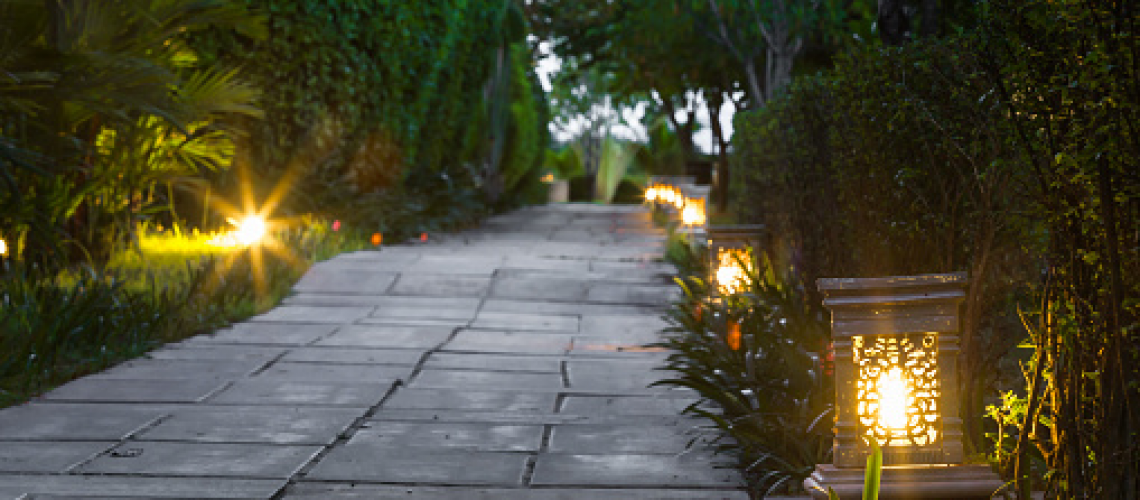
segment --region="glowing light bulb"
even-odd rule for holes
[[[698,202],[690,203],[686,202],[683,206],[681,217],[682,217],[682,223],[686,225],[703,225],[705,222],[705,212],[703,208],[703,204]]]
[[[263,218],[256,216],[247,216],[239,222],[235,223],[231,220],[237,228],[234,236],[240,244],[248,246],[256,243],[264,237],[267,231],[266,224]]]
[[[656,200],[658,196],[658,188],[655,186],[651,186],[646,189],[645,195],[645,199],[650,202],[652,202]]]
[[[877,385],[879,396],[878,420],[881,426],[892,431],[907,429],[907,414],[908,402],[910,398],[910,390],[903,376],[901,369],[896,367],[881,375]]]
[[[6,241],[2,238],[0,238],[0,256],[4,256],[7,255],[7,250],[8,252]]]
[[[724,295],[730,295],[740,291],[745,277],[745,271],[736,260],[736,252],[726,251],[721,251],[716,273],[716,279],[720,292]]]

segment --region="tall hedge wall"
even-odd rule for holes
[[[503,39],[501,13],[508,3],[501,0],[445,0],[428,2],[328,0],[241,0],[267,17],[269,33],[264,40],[247,39],[236,33],[216,31],[200,39],[198,45],[213,56],[237,63],[263,92],[261,103],[267,118],[240,124],[247,132],[237,163],[270,179],[299,174],[308,184],[294,192],[303,202],[317,192],[349,188],[360,193],[401,187],[409,177],[422,184],[473,185],[476,171],[467,164],[480,161],[482,135],[470,132],[484,111],[483,87],[493,67],[492,55]]]

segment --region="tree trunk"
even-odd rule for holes
[[[901,46],[906,40],[909,30],[909,20],[903,8],[903,0],[878,0],[877,25],[882,43],[891,46]]]
[[[717,148],[718,159],[716,163],[717,181],[714,192],[717,212],[723,213],[727,210],[729,178],[729,172],[727,150],[727,143],[724,136],[724,132],[719,119],[720,109],[724,102],[723,94],[716,92],[709,96],[706,105],[708,116]]]
[[[694,151],[695,146],[692,135],[693,123],[693,115],[692,111],[686,110],[687,119],[684,123],[677,119],[677,110],[671,98],[662,96],[662,106],[672,127],[679,140],[686,160],[695,156]]]
[[[921,7],[921,11],[922,17],[919,29],[919,35],[922,37],[937,37],[939,33],[939,17],[938,0],[922,0]]]
[[[759,77],[757,73],[756,65],[754,60],[749,59],[744,61],[744,69],[750,93],[754,101],[753,109],[761,107],[765,104],[766,100],[764,90],[761,86]]]

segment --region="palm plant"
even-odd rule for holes
[[[252,114],[252,93],[236,82],[235,73],[202,68],[184,42],[188,33],[207,26],[223,26],[257,32],[259,21],[238,4],[223,0],[94,0],[82,2],[38,2],[17,0],[0,4],[0,49],[0,73],[7,77],[0,85],[0,134],[6,144],[1,157],[7,189],[0,192],[0,207],[24,207],[0,214],[0,229],[21,243],[15,249],[41,260],[62,256],[59,242],[77,243],[77,247],[105,257],[109,242],[118,238],[114,228],[130,227],[130,219],[143,211],[144,189],[153,192],[156,183],[188,172],[168,165],[187,162],[202,165],[194,148],[187,145],[206,138],[218,138],[191,124],[235,112]]]

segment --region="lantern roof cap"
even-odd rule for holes
[[[734,235],[747,235],[760,234],[765,230],[766,226],[762,224],[750,224],[748,225],[709,225],[708,230],[710,237],[717,235],[723,235],[727,236]]]
[[[965,272],[952,273],[868,278],[822,278],[817,280],[817,286],[825,297],[823,303],[828,307],[878,304],[959,301],[966,295],[964,289],[969,281]]]

